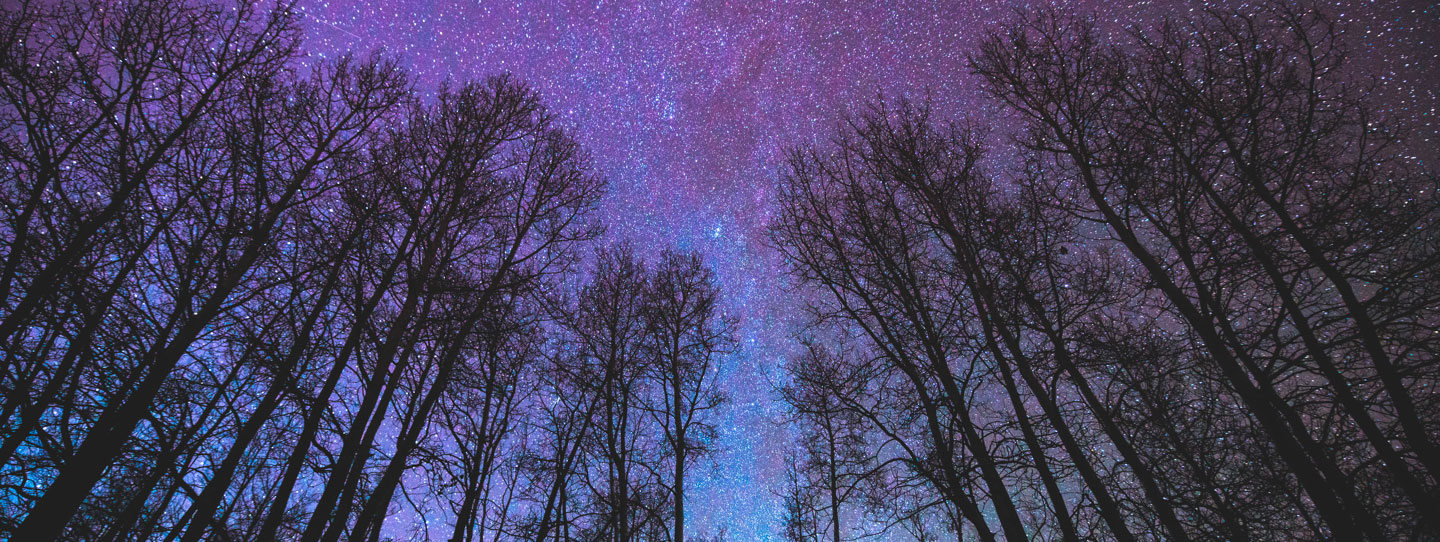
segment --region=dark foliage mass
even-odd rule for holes
[[[587,155],[526,85],[506,75],[419,90],[399,61],[379,55],[302,64],[296,15],[292,9],[146,1],[22,3],[0,14],[0,538],[11,540],[377,542],[381,539],[684,542],[690,472],[719,449],[722,365],[739,344],[716,278],[699,254],[665,248],[649,261],[626,243],[603,243],[594,211],[605,190]],[[996,104],[1024,127],[1011,134],[936,118],[924,103],[878,102],[853,113],[828,144],[791,149],[783,166],[770,241],[809,300],[810,325],[779,389],[797,440],[783,489],[785,540],[842,542],[870,535],[919,540],[1431,540],[1440,538],[1440,275],[1440,179],[1367,100],[1367,79],[1346,62],[1344,33],[1320,12],[1277,4],[1265,8],[1209,12],[1105,38],[1089,18],[1056,10],[1021,12],[972,51],[969,64]]]
[[[791,540],[852,540],[877,524],[909,530],[915,539],[1178,540],[1433,540],[1440,535],[1440,469],[1437,355],[1440,183],[1367,102],[1367,81],[1346,62],[1344,36],[1331,20],[1313,11],[1274,5],[1261,9],[1210,12],[1145,28],[1107,42],[1092,20],[1053,9],[1023,13],[990,35],[969,59],[989,95],[1024,127],[1011,135],[987,132],[972,122],[943,122],[920,103],[878,103],[852,116],[829,144],[793,149],[782,172],[780,211],[770,233],[795,278],[817,291],[809,353],[790,363],[783,395],[803,429],[800,457],[787,495],[785,535]]]

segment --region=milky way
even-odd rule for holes
[[[793,338],[805,322],[803,295],[787,288],[781,263],[765,243],[776,169],[784,147],[824,140],[844,113],[880,96],[929,99],[942,115],[1004,121],[967,71],[965,54],[989,25],[1011,13],[1014,7],[975,1],[878,3],[726,1],[632,3],[608,2],[373,1],[353,3],[300,0],[311,59],[333,58],[342,53],[382,50],[400,57],[415,72],[419,88],[433,90],[447,80],[461,81],[508,71],[528,82],[592,155],[594,165],[611,186],[600,212],[608,227],[606,243],[626,238],[651,255],[665,245],[701,251],[718,274],[730,313],[740,318],[742,351],[731,358],[726,386],[734,401],[721,420],[722,451],[696,472],[690,503],[692,534],[709,534],[725,527],[731,541],[773,540],[780,513],[776,494],[789,441],[773,389],[785,357],[797,348]],[[1416,148],[1436,148],[1436,90],[1440,85],[1440,8],[1425,3],[1347,2],[1330,8],[1351,30],[1358,64],[1380,81],[1384,108],[1419,131]],[[1094,13],[1117,30],[1142,19],[1206,7],[1200,2],[1093,3],[1075,6]],[[399,516],[393,523],[401,530],[425,519]]]

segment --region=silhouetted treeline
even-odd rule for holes
[[[794,278],[817,293],[808,354],[790,361],[783,395],[803,437],[787,493],[785,534],[789,540],[846,540],[884,528],[923,540],[1433,540],[1440,536],[1440,397],[1436,356],[1440,338],[1440,180],[1372,100],[1370,80],[1346,62],[1346,39],[1332,19],[1312,10],[1273,4],[1262,8],[1208,11],[1108,37],[1091,18],[1054,9],[1023,12],[985,38],[969,64],[994,101],[1021,126],[1012,134],[987,131],[975,122],[939,120],[925,104],[879,103],[853,114],[828,144],[793,149],[781,172],[780,209],[770,231]]]
[[[297,17],[290,7],[146,1],[26,4],[4,8],[0,28],[0,238],[4,252],[0,283],[0,537],[18,541],[230,540],[373,541],[395,537],[446,540],[683,541],[686,469],[715,448],[712,412],[725,401],[716,385],[721,357],[732,349],[734,322],[722,314],[715,279],[698,255],[667,251],[649,265],[623,247],[601,252],[585,265],[600,228],[592,212],[604,188],[583,152],[526,86],[506,76],[452,84],[426,95],[392,59],[349,57],[299,68]]]

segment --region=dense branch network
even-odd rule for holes
[[[1368,84],[1346,61],[1344,33],[1322,12],[1272,4],[1134,28],[1120,39],[1105,38],[1093,19],[1054,8],[1021,12],[982,41],[969,63],[993,99],[1023,124],[1015,134],[987,133],[972,122],[942,122],[926,104],[881,102],[855,113],[828,144],[793,149],[781,173],[780,212],[770,234],[794,278],[815,291],[812,343],[807,355],[789,362],[783,396],[800,424],[802,461],[786,492],[788,540],[856,539],[873,533],[876,523],[926,541],[940,534],[984,540],[1429,540],[1436,537],[1440,474],[1435,445],[1440,409],[1437,399],[1437,177],[1367,100]]]
[[[607,241],[595,212],[606,189],[585,152],[527,85],[506,74],[422,90],[396,60],[376,55],[302,65],[297,15],[287,4],[69,1],[6,5],[0,24],[0,538],[12,540],[377,542],[381,540],[675,542],[699,539],[689,479],[724,447],[719,424],[737,382],[727,382],[741,324],[702,254]],[[1369,98],[1370,84],[1346,58],[1347,34],[1322,11],[1277,2],[1104,33],[1091,18],[1057,9],[1018,11],[970,52],[971,73],[1018,129],[940,117],[925,103],[883,100],[851,111],[829,142],[787,150],[768,240],[808,307],[808,322],[775,390],[791,436],[775,532],[786,540],[1434,540],[1440,531],[1440,276],[1440,176]]]

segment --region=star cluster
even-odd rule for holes
[[[669,246],[701,251],[718,274],[730,314],[741,319],[741,351],[731,358],[725,386],[733,400],[721,420],[722,451],[695,473],[688,532],[705,535],[725,528],[730,540],[776,540],[782,462],[791,442],[774,389],[785,358],[796,350],[795,335],[805,323],[803,295],[788,289],[781,262],[765,242],[776,172],[786,146],[824,141],[845,113],[881,96],[929,100],[941,116],[1001,120],[966,67],[966,53],[990,26],[1017,7],[979,0],[858,2],[850,1],[689,0],[642,2],[544,0],[531,2],[476,0],[299,0],[312,61],[377,49],[400,57],[415,72],[420,89],[508,71],[529,83],[590,153],[595,167],[611,186],[600,213],[608,228],[607,241],[628,240],[646,252]],[[1351,28],[1357,63],[1378,79],[1384,109],[1416,130],[1420,149],[1437,147],[1436,93],[1440,86],[1440,8],[1428,3],[1342,1],[1331,8]],[[1085,2],[1075,7],[1093,12],[1116,30],[1150,18],[1208,7],[1203,1]],[[424,519],[397,518],[402,525]]]

